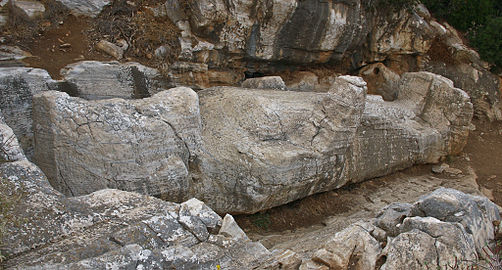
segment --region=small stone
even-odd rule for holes
[[[445,163],[443,163],[439,165],[434,165],[432,168],[432,172],[437,174],[441,174],[442,173],[447,169],[449,168],[449,165]]]
[[[112,43],[105,40],[101,40],[97,45],[97,48],[102,51],[108,54],[118,60],[122,59],[123,57],[124,52],[123,48],[116,45]]]
[[[168,50],[167,52],[167,47],[165,46],[161,46],[156,49],[154,54],[156,55],[154,56],[160,59],[164,58],[165,57],[166,57]]]
[[[56,1],[62,4],[69,9],[72,14],[76,15],[80,15],[92,17],[96,17],[101,11],[104,7],[110,4],[111,0],[58,0]]]
[[[18,47],[17,46],[13,46],[1,45],[0,48],[0,61],[1,61],[21,60],[28,57],[32,57],[32,55],[28,52],[22,50]]]
[[[30,20],[34,20],[42,17],[45,11],[45,6],[41,3],[37,1],[23,0],[11,0],[11,10],[15,15],[23,17]]]
[[[463,173],[462,170],[455,168],[453,168],[449,167],[445,169],[444,172],[452,175],[459,175]]]
[[[261,89],[267,89],[286,90],[286,86],[284,82],[280,76],[264,76],[266,77],[251,78],[247,79],[242,83],[242,87],[244,88]]]
[[[249,240],[249,239],[245,233],[237,224],[234,219],[231,215],[227,214],[223,219],[222,225],[219,234],[229,237],[237,239],[245,240]]]

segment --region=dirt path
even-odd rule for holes
[[[464,151],[470,159],[469,164],[475,171],[478,177],[477,181],[487,197],[491,197],[490,199],[502,207],[502,121],[490,123],[482,122],[478,122],[473,123],[476,125],[476,130],[471,132],[467,146],[464,149]],[[492,193],[492,198],[489,194]]]

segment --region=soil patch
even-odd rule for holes
[[[443,62],[448,65],[452,65],[455,64],[455,60],[452,55],[449,48],[444,41],[439,38],[435,38],[432,42],[431,46],[428,52],[427,52],[430,57],[432,61]]]
[[[114,43],[124,39],[129,47],[125,52],[123,61],[136,61],[148,66],[159,68],[166,64],[172,63],[180,51],[178,39],[179,32],[176,26],[165,16],[156,16],[154,12],[155,1],[143,0],[130,1],[120,0],[114,1],[112,6],[106,7],[97,18],[78,17],[71,15],[63,6],[51,0],[44,0],[44,5],[49,8],[44,18],[36,22],[27,22],[13,16],[9,20],[9,25],[3,29],[3,36],[7,37],[4,43],[8,45],[15,45],[31,53],[33,57],[23,60],[28,66],[41,68],[47,70],[54,79],[60,79],[60,70],[67,65],[78,61],[87,60],[111,61],[116,59],[96,49],[96,45],[101,39]],[[161,46],[165,46],[165,53],[160,57],[154,57],[156,49]]]
[[[480,186],[492,192],[493,196],[493,201],[499,205],[502,205],[502,121],[499,121],[490,123],[477,120],[473,123],[477,126],[475,131],[471,131],[468,143],[464,149],[470,160],[469,163],[475,171],[478,177],[477,181]]]
[[[63,20],[59,21],[56,26],[49,29],[38,38],[27,44],[28,50],[34,57],[24,60],[29,66],[41,68],[47,70],[54,79],[60,79],[60,70],[67,65],[82,60],[111,60],[111,58],[92,49],[86,34],[90,23],[86,19],[74,17],[70,15]]]

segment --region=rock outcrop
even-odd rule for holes
[[[68,195],[81,195],[105,188],[116,188],[158,196],[169,200],[180,201],[193,197],[203,200],[218,212],[251,213],[287,203],[312,194],[338,188],[346,184],[384,175],[417,164],[437,162],[446,155],[458,153],[466,143],[472,115],[472,105],[464,92],[454,87],[448,79],[429,73],[404,73],[399,83],[399,98],[393,102],[386,102],[376,96],[366,96],[366,84],[360,77],[340,76],[333,81],[328,92],[300,92],[228,87],[217,87],[200,91],[199,95],[187,88],[174,88],[141,100],[114,99],[97,101],[88,101],[56,92],[48,92],[35,96],[36,145],[35,160],[58,190]]]
[[[144,66],[138,63],[130,62],[122,64],[118,62],[82,61],[67,66],[60,72],[63,79],[63,90],[75,96],[90,100],[116,98],[133,99],[139,99],[151,96],[165,89],[165,82],[158,70]]]
[[[384,269],[399,269],[404,265],[411,269],[446,267],[456,263],[461,267],[466,267],[483,256],[483,251],[492,244],[495,232],[492,222],[501,218],[497,206],[484,197],[473,196],[451,189],[441,188],[411,204],[392,204],[382,210],[375,219],[356,223],[318,243],[319,248],[311,257],[303,259],[290,250],[268,250],[261,244],[251,241],[229,214],[221,218],[201,201],[194,199],[178,204],[135,193],[109,189],[101,190],[81,197],[66,197],[52,188],[44,174],[22,155],[0,162],[0,195],[3,203],[0,218],[7,220],[0,236],[0,253],[5,257],[2,267],[9,269],[102,269],[106,268],[179,269],[319,269],[355,267],[359,269],[374,269],[377,265]],[[0,120],[0,135],[11,132],[8,126]],[[11,152],[22,152],[19,146],[9,145]]]
[[[126,99],[145,98],[164,90],[167,85],[158,70],[144,66],[138,63],[132,62],[122,64],[117,62],[82,61],[67,66],[60,72],[64,80],[57,81],[52,79],[46,70],[34,68],[16,67],[0,67],[0,108],[3,112],[6,123],[11,127],[18,138],[28,158],[33,158],[32,105],[32,99],[34,95],[44,91],[53,90],[63,91],[71,95],[89,99],[122,98]],[[8,54],[4,55],[7,60],[25,56],[15,48],[4,48]]]
[[[496,205],[484,197],[468,195],[453,189],[440,188],[430,194],[424,196],[413,204],[400,204],[396,203],[384,208],[375,219],[368,221],[361,221],[353,224],[329,238],[322,247],[308,260],[304,260],[300,269],[322,269],[327,266],[331,269],[347,269],[352,266],[358,269],[373,269],[377,266],[381,269],[401,269],[404,264],[409,269],[438,268],[447,268],[456,265],[460,267],[469,267],[476,263],[487,253],[482,250],[486,250],[494,244],[494,228],[491,221],[500,220],[500,214]]]
[[[422,4],[413,9],[392,10],[388,7],[383,7],[384,1],[365,1],[355,0],[336,2],[311,0],[265,1],[257,0],[235,1],[211,0],[195,0],[185,1],[171,0],[166,3],[166,15],[177,25],[181,32],[180,42],[182,50],[178,58],[182,61],[208,65],[209,70],[230,68],[229,74],[237,75],[245,71],[276,74],[286,66],[290,69],[324,63],[335,70],[347,73],[365,69],[375,63],[384,65],[396,74],[420,71],[430,71],[451,79],[456,87],[461,88],[469,94],[475,107],[477,116],[492,119],[502,119],[499,88],[500,83],[496,75],[490,73],[488,64],[480,60],[479,55],[464,44],[454,29],[446,23],[442,24],[434,19]],[[381,85],[391,86],[395,76],[387,72],[388,83],[382,82],[376,87],[385,92],[384,98],[389,101],[395,98],[392,88],[382,90]]]
[[[190,88],[175,88],[157,94],[150,98],[128,101],[121,99],[114,99],[98,101],[88,101],[79,98],[69,97],[66,93],[51,91],[34,97],[35,108],[34,112],[36,149],[34,159],[50,180],[54,187],[66,195],[80,195],[106,188],[114,188],[159,196],[170,201],[179,201],[187,199],[189,187],[189,163],[199,151],[201,124],[198,97]]]
[[[2,266],[8,269],[103,269],[108,268],[175,269],[216,269],[218,264],[222,269],[241,269],[257,267],[266,262],[275,269],[279,269],[279,261],[274,259],[274,255],[260,244],[251,241],[235,222],[231,215],[226,215],[223,219],[203,203],[195,199],[179,204],[164,201],[151,197],[123,191],[106,189],[85,196],[68,198],[53,189],[40,169],[23,157],[0,162],[0,195],[3,201],[0,216],[2,220],[2,232],[0,236],[0,252],[4,260]],[[9,128],[0,123],[0,134],[9,133]],[[21,151],[19,147],[9,145],[13,151]]]
[[[32,98],[35,94],[57,88],[57,87],[47,71],[41,69],[17,67],[0,68],[0,110],[2,111],[5,122],[10,126],[16,135],[27,156],[31,158],[33,154],[33,150],[32,113]]]

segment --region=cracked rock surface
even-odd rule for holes
[[[360,77],[342,76],[335,78],[328,92],[299,92],[229,87],[218,87],[202,90],[197,94],[188,88],[174,88],[141,100],[114,99],[95,101],[88,101],[57,92],[48,92],[34,96],[35,137],[36,141],[35,160],[54,186],[66,195],[81,195],[105,188],[114,188],[158,196],[173,201],[182,201],[193,196],[204,201],[218,213],[251,213],[287,203],[313,194],[338,188],[350,182],[357,182],[391,173],[417,164],[438,162],[442,157],[459,152],[466,143],[472,115],[472,105],[464,92],[454,87],[448,79],[427,72],[405,73],[399,82],[399,96],[394,102],[386,102],[377,96],[366,95],[366,84]]]
[[[264,261],[276,269],[280,266],[271,253],[261,244],[250,241],[229,214],[223,219],[198,199],[191,199],[181,204],[163,201],[159,199],[134,193],[110,189],[105,189],[81,197],[66,197],[51,187],[47,179],[40,169],[23,157],[19,160],[10,160],[0,164],[0,195],[4,203],[0,217],[7,220],[0,240],[2,244],[0,250],[5,259],[3,266],[7,269],[168,269],[216,269],[217,265],[224,269],[259,268]],[[3,135],[5,127],[0,124],[0,130]]]
[[[483,250],[493,245],[494,234],[492,222],[501,218],[497,206],[485,197],[469,195],[453,189],[440,188],[424,196],[412,205],[395,203],[384,208],[377,218],[369,221],[360,221],[351,225],[327,239],[320,249],[313,254],[310,259],[304,261],[299,269],[324,269],[321,267],[330,267],[330,269],[346,269],[350,266],[359,269],[375,269],[376,265],[382,267],[378,269],[401,269],[404,264],[408,269],[443,268],[458,263],[459,267],[468,267],[484,255]],[[402,216],[398,220],[395,216]]]
[[[128,101],[120,99],[115,99],[91,102],[78,98],[69,97],[66,93],[52,91],[34,97],[35,109],[34,113],[35,129],[35,139],[38,147],[35,152],[35,159],[55,187],[66,195],[81,195],[105,188],[113,188],[153,195],[162,195],[165,200],[180,201],[187,199],[189,186],[188,173],[189,161],[196,152],[200,141],[200,119],[197,94],[188,88],[175,88],[141,100]]]
[[[34,149],[33,140],[32,123],[32,99],[33,95],[46,91],[55,89],[54,82],[46,70],[34,68],[14,67],[0,67],[0,107],[6,124],[8,124],[16,135],[28,158],[32,157]]]
[[[494,236],[492,221],[501,219],[497,206],[484,197],[469,195],[453,189],[442,188],[422,197],[412,204],[392,204],[384,208],[375,220],[356,222],[338,233],[329,235],[316,245],[319,249],[311,252],[312,256],[303,259],[294,252],[286,249],[268,250],[260,243],[252,242],[228,213],[223,219],[202,202],[194,198],[180,204],[160,200],[156,198],[120,190],[104,189],[84,196],[66,197],[51,187],[46,177],[37,166],[22,156],[16,160],[7,160],[0,164],[0,194],[6,203],[0,217],[7,220],[1,241],[3,245],[0,250],[6,258],[2,266],[8,269],[103,269],[107,268],[164,269],[214,269],[218,266],[223,269],[345,269],[352,266],[362,269],[372,269],[381,265],[381,269],[400,269],[404,264],[411,269],[420,269],[424,267],[444,267],[455,258],[462,258],[460,266],[468,266],[468,261],[480,258],[482,250],[491,244]],[[1,125],[2,134],[10,131]]]

